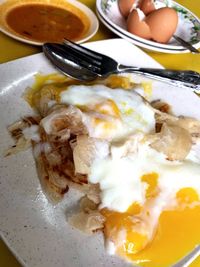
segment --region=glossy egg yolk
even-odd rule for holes
[[[148,236],[145,232],[143,233],[137,231],[137,216],[143,208],[135,203],[124,213],[117,212],[104,209],[101,212],[106,218],[104,233],[106,239],[114,243],[115,247],[115,253],[129,261],[144,267],[153,267],[157,266],[162,267],[168,267],[175,263],[192,250],[196,245],[200,243],[200,229],[199,225],[200,217],[200,205],[196,205],[199,201],[198,195],[194,189],[190,188],[183,188],[177,192],[176,196],[177,204],[178,204],[176,210],[162,212],[153,240],[149,242]],[[149,185],[146,195],[147,201],[158,194],[157,184],[158,175],[155,173],[143,175],[141,179]],[[198,267],[198,263],[191,266]]]
[[[92,127],[96,129],[99,129],[99,131],[101,138],[105,138],[117,130],[117,121],[120,120],[120,111],[116,103],[111,99],[108,99],[104,101],[93,105],[87,106],[83,106],[77,105],[78,108],[84,112],[86,112],[90,116]]]
[[[119,118],[120,116],[120,111],[117,106],[115,102],[113,100],[109,99],[107,99],[107,100],[101,103],[95,105],[94,110],[94,111],[98,112],[102,114],[113,116]]]

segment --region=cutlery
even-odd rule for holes
[[[142,68],[130,66],[125,66],[119,63],[113,59],[105,55],[101,54],[77,44],[72,42],[68,40],[64,40],[64,44],[49,43],[43,44],[43,49],[44,53],[51,62],[61,71],[66,75],[79,80],[84,81],[89,81],[93,80],[97,78],[104,78],[112,74],[123,73],[127,72],[139,74],[156,80],[163,81],[176,86],[182,87],[186,87],[190,88],[197,93],[200,92],[200,73],[189,70],[182,70],[184,71],[176,70],[164,69],[146,68]]]
[[[59,70],[64,74],[72,78],[76,78],[78,80],[88,81],[93,80],[98,76],[89,70],[87,68],[83,68],[82,66],[75,62],[74,57],[72,56],[70,51],[67,51],[63,45],[53,44],[46,44],[44,45],[43,46],[43,51],[44,53],[47,57],[56,67]]]
[[[200,256],[200,245],[197,246],[187,255],[181,260],[174,265],[170,267],[189,267],[190,264],[199,256]]]
[[[188,42],[184,40],[178,36],[177,35],[173,35],[173,38],[184,47],[193,53],[198,53],[196,54],[200,53],[198,49],[197,49]]]

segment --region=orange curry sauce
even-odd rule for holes
[[[89,19],[81,13],[81,16],[78,15],[78,11],[77,9],[76,14],[66,9],[59,7],[49,5],[39,4],[28,4],[24,5],[21,5],[10,10],[7,15],[6,20],[9,27],[17,33],[22,36],[28,39],[41,42],[62,42],[64,38],[72,40],[77,40],[82,37],[87,29],[86,30],[87,23],[89,26]],[[82,19],[84,16],[84,20],[88,20],[87,22]]]

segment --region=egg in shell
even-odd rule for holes
[[[127,21],[127,30],[133,34],[148,40],[152,39],[153,40],[160,43],[167,43],[170,39],[176,30],[176,29],[178,22],[178,16],[175,10],[171,8],[167,7],[164,7],[153,11],[149,14],[145,16],[144,12],[138,8],[133,10],[129,15]]]
[[[152,39],[155,41],[162,43],[167,43],[170,39],[176,30],[176,29],[178,22],[178,17],[177,13],[173,8],[165,7],[154,11],[149,14],[145,19],[145,21],[148,25],[150,27]]]
[[[151,31],[149,26],[145,21],[145,16],[143,12],[140,9],[136,8],[138,9],[134,9],[129,15],[127,21],[127,30],[131,33],[136,35],[142,38],[149,39],[151,39]]]

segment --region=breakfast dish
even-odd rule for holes
[[[37,45],[41,45],[46,42],[62,42],[64,38],[76,41],[80,43],[92,37],[96,32],[98,28],[98,21],[94,13],[86,6],[77,1],[68,1],[64,0],[60,1],[54,0],[50,1],[42,0],[33,0],[23,1],[7,0],[5,1],[0,1],[0,30],[6,34],[21,41]]]
[[[32,76],[42,69],[49,73],[53,70],[41,55],[32,56],[32,66],[30,66],[30,58],[15,62],[25,67],[16,75],[11,63],[0,70],[3,75],[7,68],[17,77],[13,79],[6,78],[1,93],[2,107],[6,116],[2,118],[2,128],[23,117],[21,122],[11,126],[10,131],[19,141],[16,147],[6,152],[10,154],[31,145],[30,138],[34,147],[34,153],[44,190],[53,201],[59,203],[54,205],[45,197],[38,181],[30,150],[3,158],[1,162],[2,166],[9,166],[4,172],[1,181],[3,192],[0,203],[3,216],[0,220],[4,238],[10,243],[22,260],[26,260],[29,266],[53,265],[80,266],[126,266],[126,261],[130,261],[142,266],[170,266],[192,249],[199,241],[199,193],[198,170],[199,160],[194,148],[199,143],[199,111],[190,107],[199,105],[199,98],[188,89],[174,88],[158,82],[152,83],[152,90],[149,81],[140,80],[135,76],[111,77],[104,81],[97,81],[93,84],[82,85],[71,81],[65,77],[54,75],[43,76],[37,75],[35,84]],[[103,48],[106,53],[123,64],[131,63],[136,65],[138,56],[145,66],[160,67],[138,49],[123,40],[112,40],[92,44],[88,47],[100,52]],[[70,224],[86,232],[92,232],[103,227],[108,252],[123,257],[124,262],[105,255],[102,246],[102,240],[98,234],[88,238],[75,229]],[[11,143],[5,128],[1,134],[5,141],[1,149],[5,151]],[[121,46],[126,51],[132,51],[131,57],[126,57],[126,52],[119,55],[118,50]],[[68,166],[60,165],[61,155],[65,157]],[[24,100],[37,109],[39,113],[32,112]],[[178,134],[179,139],[175,151],[173,143]],[[76,210],[79,197],[82,196],[79,211]],[[164,146],[163,138],[167,138],[168,148]],[[33,59],[37,57],[40,61],[40,69],[38,69],[38,61]],[[135,234],[131,236],[131,228],[135,229]],[[28,245],[29,249],[23,247],[23,242]],[[67,178],[63,178],[63,167]],[[76,168],[76,174],[69,172]],[[46,170],[50,176],[43,175]],[[89,252],[92,257],[85,257]],[[140,205],[132,205],[135,201]],[[81,194],[72,188],[80,190]],[[17,107],[13,113],[13,106]],[[45,257],[48,249],[48,258]],[[23,91],[28,85],[29,89]],[[53,144],[55,151],[51,150]],[[181,107],[177,102],[182,102]],[[134,171],[135,177],[131,178]]]
[[[71,224],[86,233],[91,233],[101,230],[104,235],[107,252],[113,255],[117,255],[135,264],[137,257],[141,261],[146,259],[137,255],[144,250],[153,242],[158,230],[159,219],[163,212],[171,210],[175,212],[188,209],[197,212],[200,208],[200,160],[199,156],[200,140],[200,121],[190,117],[178,116],[171,115],[169,105],[158,100],[151,103],[135,91],[137,87],[145,91],[146,87],[141,84],[135,84],[130,77],[112,75],[105,80],[96,81],[92,84],[81,84],[67,78],[57,75],[37,76],[40,85],[35,85],[24,92],[24,98],[35,111],[35,116],[25,116],[20,120],[9,126],[8,129],[15,141],[14,145],[6,151],[5,156],[13,155],[32,146],[37,169],[42,187],[50,201],[58,203],[71,188],[79,189],[83,194],[80,203],[80,212],[72,216],[69,220]],[[186,234],[186,240],[190,238],[190,233]],[[155,266],[153,260],[148,266]],[[159,237],[162,241],[162,233]],[[164,261],[160,264],[164,267]]]
[[[98,0],[96,2],[97,14],[100,20],[112,31],[121,37],[137,45],[150,50],[166,53],[185,53],[190,51],[183,47],[173,38],[173,34],[179,37],[188,42],[196,48],[200,48],[200,21],[192,12],[174,1],[170,1],[158,0],[154,1],[148,0],[138,1],[128,0],[124,1]]]

